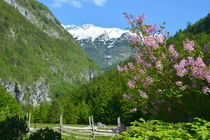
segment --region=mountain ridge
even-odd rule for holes
[[[129,47],[129,39],[131,35],[131,34],[128,30],[124,30],[117,28],[108,28],[98,27],[92,24],[86,24],[81,26],[73,25],[63,25],[63,26],[76,40],[82,47],[89,56],[99,65],[102,72],[108,71],[117,65],[121,62],[127,60],[134,52],[135,54],[135,50]]]

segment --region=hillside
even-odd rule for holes
[[[34,0],[6,0],[4,1],[0,1],[0,67],[1,65],[0,74],[0,82],[20,103],[24,104],[31,103],[36,105],[44,101],[50,101],[52,96],[60,96],[64,90],[71,89],[77,85],[83,83],[92,79],[97,72],[97,67],[93,61],[86,55],[80,47],[47,8],[43,5]]]

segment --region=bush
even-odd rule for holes
[[[191,123],[169,123],[156,120],[148,121],[143,120],[145,119],[140,119],[140,122],[136,121],[132,123],[131,122],[132,126],[127,129],[127,131],[122,133],[122,135],[118,135],[118,139],[124,140],[125,139],[139,139],[137,140],[146,139],[152,139],[156,140],[165,139],[200,139],[198,140],[209,139],[210,137],[210,122],[208,122],[199,118],[195,118],[195,120]]]
[[[205,54],[196,42],[184,38],[183,45],[178,47],[173,44],[167,44],[168,34],[164,29],[164,24],[158,28],[156,25],[146,25],[144,22],[145,17],[144,15],[137,17],[124,13],[125,16],[128,22],[131,26],[130,30],[133,34],[130,39],[131,46],[138,50],[134,57],[134,62],[131,62],[123,66],[118,66],[118,71],[121,72],[128,77],[127,87],[128,85],[129,91],[122,96],[133,105],[129,112],[137,113],[141,113],[144,117],[167,120],[168,121],[186,121],[191,118],[198,116],[209,118],[209,102],[210,94],[210,66],[204,63]]]
[[[61,140],[61,134],[58,132],[53,131],[55,130],[48,128],[44,128],[46,129],[41,129],[36,132],[37,133],[32,133],[29,138],[29,140]]]
[[[17,116],[13,116],[15,117],[8,118],[7,117],[5,121],[0,122],[0,138],[3,140],[15,140],[20,138],[26,134],[29,130],[27,126],[27,124],[25,120],[26,119],[22,119]]]

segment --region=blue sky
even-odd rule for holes
[[[159,25],[166,20],[167,25],[166,26],[167,30],[173,34],[180,29],[184,29],[188,22],[195,23],[196,21],[210,13],[210,0],[37,0],[46,5],[53,13],[60,22],[65,25],[73,24],[78,25],[89,24],[93,24],[97,26],[106,27],[114,27],[124,29],[128,26],[122,14],[124,12],[131,14],[138,15],[145,13],[146,17],[146,23]]]

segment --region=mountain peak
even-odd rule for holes
[[[93,41],[100,36],[107,35],[108,38],[111,39],[113,38],[114,39],[121,37],[122,34],[124,33],[128,33],[128,31],[127,30],[123,30],[118,28],[108,28],[98,27],[92,24],[86,24],[81,26],[71,25],[67,25],[63,27],[67,30],[68,30],[69,33],[73,35],[74,38],[77,38],[77,40],[81,40],[89,38],[93,39],[91,40]]]

